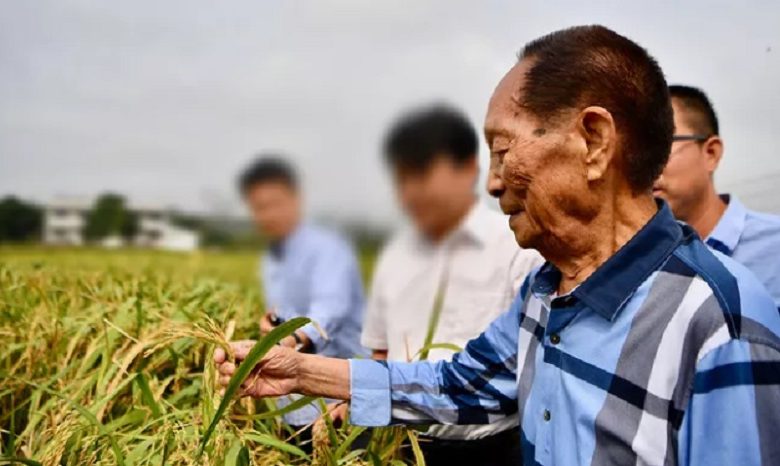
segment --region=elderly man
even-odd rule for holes
[[[407,363],[328,359],[277,348],[259,363],[244,394],[260,397],[299,392],[352,400],[352,423],[367,425],[425,422],[476,424],[519,410],[524,463],[558,465],[593,464],[777,464],[780,451],[780,319],[769,296],[752,274],[731,259],[710,251],[690,228],[676,222],[667,206],[652,197],[652,185],[667,160],[673,133],[672,111],[665,79],[657,63],[637,44],[605,28],[591,25],[556,32],[527,44],[519,60],[498,85],[490,101],[485,130],[492,154],[490,192],[497,197],[520,246],[538,249],[548,262],[527,279],[511,308],[451,361]],[[224,383],[235,370],[221,351],[215,355]],[[252,342],[235,343],[239,360]]]

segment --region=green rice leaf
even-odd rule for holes
[[[112,432],[126,425],[139,425],[148,415],[148,411],[140,409],[132,409],[120,417],[106,424],[105,425],[107,431]]]
[[[289,413],[297,410],[314,402],[318,398],[308,396],[304,396],[299,398],[282,408],[269,411],[258,414],[245,416],[238,416],[239,419],[246,419],[256,421],[279,418]]]
[[[365,427],[353,427],[350,433],[344,441],[343,441],[334,454],[334,458],[341,459],[342,457],[347,451],[352,444],[366,429]]]
[[[202,438],[197,457],[201,456],[219,421],[233,398],[242,384],[256,365],[271,348],[284,338],[290,335],[295,331],[310,322],[309,318],[298,317],[289,320],[276,327],[263,338],[259,340],[249,352],[247,356],[240,364],[226,387],[224,395],[207,429]]]
[[[266,434],[256,433],[245,433],[244,437],[255,442],[271,447],[302,458],[306,460],[310,460],[310,456],[308,455],[302,450],[296,446],[285,442],[284,441]]]
[[[350,462],[358,458],[366,452],[364,449],[358,449],[352,451],[340,459],[337,464],[340,466],[344,465],[351,464]],[[405,466],[407,465],[402,465]]]
[[[160,407],[156,401],[146,378],[142,372],[138,372],[135,378],[135,380],[140,389],[143,403],[151,409],[152,413],[155,418],[159,417],[163,413]]]
[[[424,340],[423,348],[420,352],[420,360],[426,360],[429,352],[426,348],[432,344],[435,333],[438,326],[443,307],[445,297],[448,284],[448,277],[446,269],[445,271],[445,275],[442,277],[437,290],[427,328],[426,336]]]
[[[334,427],[332,418],[328,413],[320,417],[324,420],[330,445],[337,445],[337,434]],[[320,408],[320,413],[327,413],[327,406],[324,400],[320,398],[318,401]],[[334,460],[333,456],[330,451],[327,452],[328,456],[328,464],[332,464]]]
[[[116,461],[119,466],[125,466],[124,458],[115,438],[95,416],[94,414],[82,406],[56,391],[39,385],[30,381],[23,381],[27,384],[42,390],[65,401],[66,402],[93,425],[97,428],[100,434],[108,439]]]
[[[23,464],[31,466],[41,466],[41,463],[30,459],[14,457],[0,457],[0,465],[5,464]]]
[[[230,447],[225,455],[224,462],[224,466],[237,466],[239,453],[243,446],[240,439],[236,439]]]
[[[422,355],[425,354],[426,358],[430,350],[441,349],[450,350],[457,353],[462,351],[463,349],[457,345],[450,343],[431,343],[422,347],[415,355],[413,359],[419,357],[422,359]]]
[[[171,451],[173,447],[173,438],[169,431],[165,435],[165,442],[162,455],[161,466],[165,466]]]
[[[414,455],[417,466],[426,466],[424,456],[420,447],[416,432],[409,430],[407,432],[407,436],[410,442]]]
[[[239,452],[237,457],[236,466],[250,466],[251,462],[250,461],[249,452],[246,446],[242,446]]]

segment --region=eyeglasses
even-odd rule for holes
[[[695,134],[689,135],[673,135],[672,142],[686,141],[690,141],[703,142],[711,138],[713,135]]]
[[[690,134],[688,135],[673,135],[673,142],[693,141],[697,143],[702,143],[710,139],[714,135],[694,134]],[[683,145],[673,146],[670,153],[670,157],[680,153],[686,145],[684,143]]]

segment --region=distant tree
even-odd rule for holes
[[[130,241],[135,237],[138,232],[139,228],[139,220],[138,215],[135,211],[126,210],[124,219],[121,226],[120,233],[125,240]]]
[[[33,204],[24,202],[13,196],[9,196],[0,200],[0,241],[8,241],[13,242],[30,241],[39,237],[41,231],[43,215],[41,209],[37,206]]]
[[[174,212],[171,218],[171,222],[176,226],[192,230],[201,231],[205,227],[205,223],[202,219],[197,216],[193,214],[187,214],[176,212]]]
[[[124,197],[120,195],[111,193],[108,193],[100,195],[88,215],[84,233],[88,240],[98,240],[112,235],[131,236],[137,228],[137,220],[135,216],[127,210]]]
[[[209,248],[232,249],[259,249],[263,244],[262,239],[258,238],[253,232],[251,225],[247,225],[245,229],[243,223],[237,226],[235,220],[223,217],[209,217],[193,214],[175,213],[172,217],[172,221],[176,226],[197,232],[200,238],[200,245]]]

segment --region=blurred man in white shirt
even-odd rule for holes
[[[478,174],[478,135],[463,113],[447,106],[437,105],[416,110],[402,116],[391,129],[386,138],[384,149],[386,160],[393,175],[399,202],[412,224],[396,233],[380,254],[371,287],[361,340],[362,345],[372,350],[373,358],[400,361],[416,360],[425,354],[429,360],[449,360],[454,352],[450,349],[436,348],[424,352],[425,343],[448,343],[463,347],[467,341],[477,336],[510,305],[526,275],[544,261],[536,251],[519,248],[503,214],[493,211],[478,200],[475,190]],[[451,464],[520,465],[517,417],[513,415],[488,425],[474,426],[431,426],[421,443],[428,465]],[[436,307],[440,309],[437,322],[432,316]],[[433,337],[426,342],[426,335],[433,326]],[[441,305],[435,305],[438,295]]]

